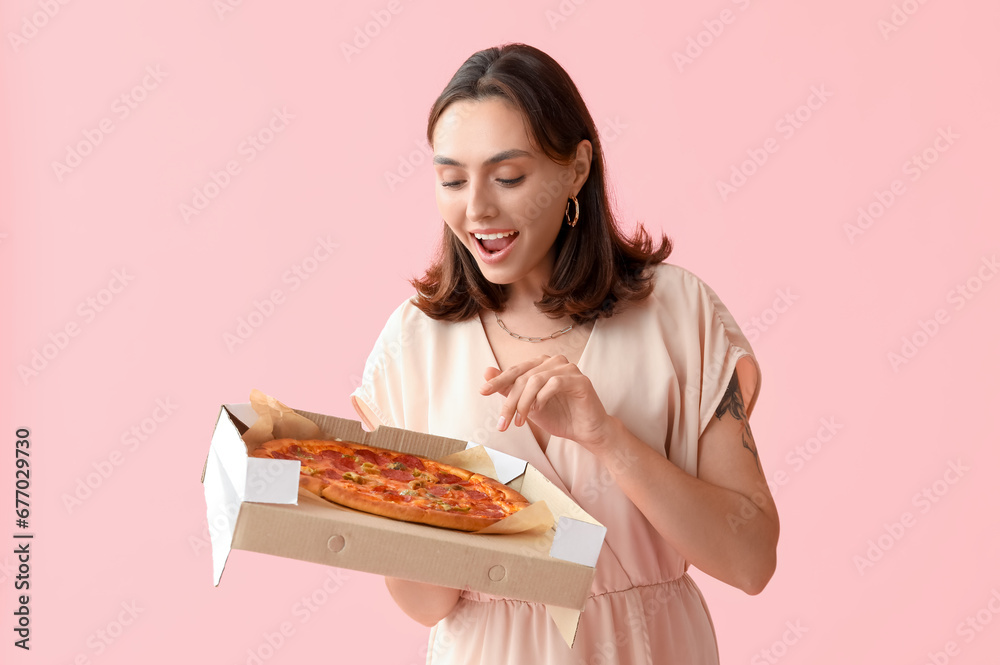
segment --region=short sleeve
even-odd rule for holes
[[[370,431],[381,425],[396,427],[402,427],[402,394],[403,394],[400,338],[402,331],[402,318],[405,301],[391,314],[377,339],[366,361],[361,383],[350,395],[351,403],[366,428]]]
[[[739,383],[747,416],[751,415],[760,391],[761,378],[760,367],[749,342],[727,307],[723,304],[714,290],[699,279],[699,317],[701,325],[701,373],[698,438],[705,431],[728,387],[734,372],[738,372]]]

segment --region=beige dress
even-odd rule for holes
[[[351,394],[352,403],[369,429],[379,423],[481,443],[529,461],[608,529],[574,647],[570,650],[541,605],[464,591],[454,611],[431,630],[427,664],[609,663],[706,665],[719,662],[713,623],[701,592],[686,572],[688,564],[651,526],[595,457],[573,441],[552,436],[543,452],[527,426],[495,430],[502,395],[480,396],[485,367],[498,366],[479,317],[460,323],[434,321],[406,300],[391,314],[366,364],[362,385]],[[747,412],[751,413],[759,393],[760,371],[749,342],[713,290],[691,272],[666,262],[657,267],[656,287],[650,297],[595,323],[577,367],[591,380],[606,410],[621,419],[630,431],[692,476],[697,474],[698,443],[726,389],[739,359],[739,375]]]

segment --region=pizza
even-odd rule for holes
[[[401,520],[466,531],[475,531],[490,525],[529,505],[528,501],[516,491],[489,477],[424,457],[340,440],[301,440],[284,438],[269,441],[250,453],[253,457],[301,460],[300,486],[326,500],[362,511]]]

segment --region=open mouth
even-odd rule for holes
[[[473,234],[473,237],[483,252],[489,255],[494,255],[499,253],[508,248],[515,240],[519,234],[518,230],[509,232],[490,234]]]

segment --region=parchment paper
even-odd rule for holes
[[[243,439],[251,451],[265,442],[281,438],[306,439],[324,439],[322,432],[316,423],[298,414],[276,399],[254,388],[250,394],[250,402],[259,419],[243,434]]]

